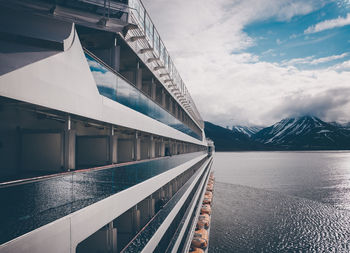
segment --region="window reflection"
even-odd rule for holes
[[[176,118],[142,93],[126,81],[95,60],[92,56],[85,54],[92,73],[96,82],[100,94],[148,116],[174,128],[199,140],[201,140],[201,136],[196,133],[191,129]]]

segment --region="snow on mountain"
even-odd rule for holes
[[[304,117],[292,118],[287,118],[269,127],[263,129],[252,136],[253,139],[262,143],[274,146],[278,146],[286,148],[299,149],[325,149],[350,148],[350,131],[342,127],[337,126],[334,124],[327,123],[314,116],[302,116]]]
[[[261,150],[263,145],[260,143],[253,140],[248,136],[240,132],[234,131],[205,121],[205,132],[207,137],[214,141],[216,151],[227,151],[248,150]]]
[[[257,126],[244,126],[238,125],[236,126],[232,126],[232,131],[234,131],[242,133],[250,137],[258,132],[263,129],[263,127]]]

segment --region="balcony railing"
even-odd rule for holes
[[[78,171],[55,175],[40,179],[26,180],[22,182],[8,183],[4,183],[0,184],[0,199],[1,203],[0,216],[0,245],[8,241],[33,230],[56,220],[128,188],[171,169],[197,157],[198,157],[206,152],[191,153],[141,162],[128,165],[117,165],[101,169],[94,169]]]
[[[198,189],[203,177],[205,177],[207,173],[211,166],[206,165],[205,171],[197,170],[191,178],[179,189],[169,201],[151,220],[133,239],[121,252],[123,253],[134,252],[140,252],[154,235],[159,228],[163,223],[173,209],[178,203],[185,193],[190,187],[191,185],[200,174],[199,180],[195,184],[184,203],[177,214],[181,220],[184,215],[196,192],[202,189]],[[162,245],[158,245],[157,247],[159,250],[155,252],[166,252],[166,248],[162,248]],[[176,224],[177,227],[180,224]],[[168,245],[168,243],[165,244]]]
[[[138,26],[141,32],[145,37],[149,48],[152,48],[153,58],[158,59],[159,65],[163,66],[169,77],[171,84],[166,86],[171,87],[170,90],[179,101],[199,125],[202,129],[204,126],[204,124],[192,98],[191,97],[172,60],[161,38],[151,19],[144,6],[140,0],[129,0],[129,22],[134,23]],[[178,99],[181,97],[183,99]]]
[[[86,51],[86,57],[92,73],[95,79],[100,94],[107,97],[132,109],[150,117],[199,140],[202,140],[202,136],[197,133],[172,115],[151,99],[145,95],[126,80],[117,73],[105,65],[92,54]]]

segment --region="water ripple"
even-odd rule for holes
[[[245,186],[216,182],[215,187],[215,191],[209,252],[350,252],[350,211],[344,210],[340,210],[330,205],[321,203],[311,200],[305,198],[295,197],[281,193]]]

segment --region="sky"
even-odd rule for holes
[[[268,126],[284,118],[306,115],[314,115],[326,121],[350,122],[350,0],[142,0],[145,5],[179,72],[197,106],[204,120],[224,126],[241,125],[253,125]]]

